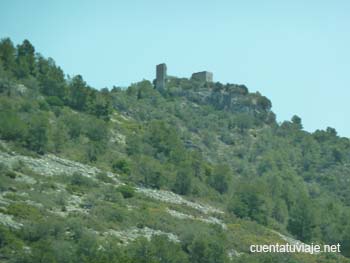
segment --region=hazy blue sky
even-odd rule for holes
[[[166,1],[147,0],[109,1],[70,1],[66,0],[48,1],[11,0],[0,2],[0,37],[10,37],[16,44],[27,38],[32,42],[38,52],[51,57],[70,75],[81,74],[88,83],[96,88],[128,85],[139,80],[154,78],[156,63],[167,62],[169,74],[188,78],[192,72],[203,70],[213,71],[215,81],[244,84],[252,91],[258,91],[272,100],[273,108],[279,121],[290,119],[295,113],[301,117],[306,130],[324,129],[328,126],[335,127],[340,135],[350,137],[350,36],[350,1],[346,0],[323,1],[301,0],[279,1],[233,1],[192,1],[188,0]]]

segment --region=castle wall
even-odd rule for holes
[[[191,79],[192,79],[205,82],[213,82],[213,74],[212,72],[205,71],[201,72],[193,73]]]

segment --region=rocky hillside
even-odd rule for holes
[[[15,47],[10,39],[2,39],[0,44],[0,258],[2,262],[256,262],[349,262],[350,250],[350,139],[338,137],[334,127],[310,133],[303,130],[302,120],[298,115],[282,123],[277,123],[269,100],[258,92],[252,93],[243,85],[199,82],[195,80],[173,77],[168,80],[165,91],[158,92],[151,81],[145,80],[132,84],[127,89],[117,88],[97,90],[89,86],[81,76],[66,77],[62,69],[52,60],[42,57],[27,40]],[[315,255],[304,253],[250,253],[249,246],[256,244],[273,244],[277,242],[327,244],[341,244],[341,253],[322,253]]]
[[[64,231],[56,234],[63,235],[63,240],[73,240],[76,233],[85,229],[86,233],[102,243],[109,240],[122,247],[126,246],[138,239],[143,238],[150,241],[156,236],[161,236],[173,243],[185,242],[186,238],[195,231],[215,232],[215,236],[226,234],[225,251],[227,260],[236,262],[236,259],[249,259],[249,242],[253,241],[259,243],[271,243],[275,242],[295,244],[301,242],[270,229],[262,227],[251,222],[234,218],[222,210],[202,202],[185,198],[170,191],[158,190],[135,186],[129,186],[121,180],[118,174],[104,171],[95,167],[64,159],[51,154],[46,155],[36,158],[22,155],[9,150],[5,142],[1,142],[0,163],[2,174],[2,191],[0,196],[2,233],[9,236],[2,236],[5,242],[9,239],[10,233],[21,233],[22,241],[15,236],[11,237],[12,243],[8,244],[11,249],[8,253],[27,260],[34,254],[40,253],[41,258],[45,256],[44,251],[35,251],[39,248],[29,246],[25,243],[50,235],[50,231]],[[297,255],[308,262],[319,262],[320,255]],[[3,254],[1,259],[5,262],[12,260]],[[60,240],[55,240],[53,245],[57,245]],[[100,250],[105,249],[102,244]]]

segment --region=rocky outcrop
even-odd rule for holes
[[[120,240],[123,245],[125,245],[135,240],[140,237],[143,237],[149,240],[154,236],[159,235],[166,235],[169,240],[176,243],[180,242],[178,236],[172,233],[169,233],[158,230],[153,229],[151,228],[146,227],[142,228],[132,228],[120,231],[113,230],[111,229],[108,231],[104,233],[104,236],[108,235],[112,235],[116,237]]]
[[[213,213],[221,214],[225,213],[219,209],[212,207],[208,205],[201,204],[194,202],[189,201],[178,195],[170,191],[160,190],[145,188],[138,187],[136,190],[141,193],[147,196],[160,201],[173,204],[185,205],[189,207],[197,210],[205,214]]]
[[[201,217],[196,217],[192,215],[182,213],[178,211],[174,210],[168,208],[167,211],[170,215],[179,219],[187,219],[196,220],[211,224],[215,224],[220,225],[225,231],[227,228],[227,227],[225,223],[224,223],[219,219],[215,217],[209,216],[210,217],[205,217],[199,216]]]
[[[4,163],[6,165],[11,167],[24,165],[31,169],[35,173],[46,176],[51,176],[65,174],[69,175],[75,173],[79,173],[84,176],[90,177],[94,177],[98,174],[102,172],[100,169],[84,164],[77,162],[72,161],[49,154],[45,155],[40,158],[35,158],[27,156],[20,155],[13,153],[11,154],[0,151],[0,163]],[[107,171],[107,175],[118,183],[117,175]]]

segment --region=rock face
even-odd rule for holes
[[[189,100],[198,104],[203,105],[212,105],[215,109],[219,110],[223,110],[231,112],[251,113],[266,112],[270,112],[271,106],[271,102],[267,98],[263,96],[258,93],[248,93],[247,88],[243,85],[235,85],[231,84],[226,86],[222,86],[222,84],[212,83],[208,83],[196,89],[183,89],[177,93],[180,96],[184,96]]]

